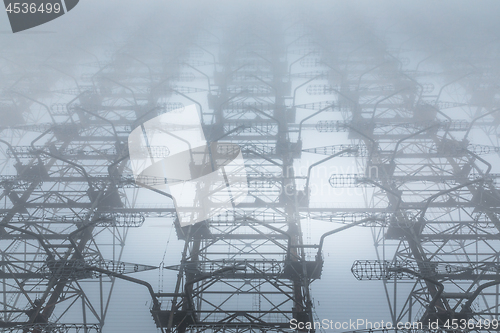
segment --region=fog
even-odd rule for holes
[[[209,251],[196,261],[206,264],[234,260],[233,278],[258,290],[265,279],[241,278],[236,270],[238,260],[274,259],[283,248],[283,232],[292,234],[304,263],[322,258],[321,279],[298,276],[295,283],[310,291],[312,320],[392,322],[429,319],[432,313],[467,313],[467,319],[499,319],[499,288],[494,286],[466,305],[467,298],[483,283],[499,280],[498,185],[500,146],[499,140],[500,6],[499,1],[239,1],[81,0],[75,8],[55,20],[25,31],[12,33],[7,15],[0,15],[0,165],[2,182],[0,249],[2,254],[2,295],[0,325],[6,332],[20,330],[38,320],[27,311],[37,308],[36,300],[48,301],[37,309],[43,314],[59,284],[67,284],[47,322],[102,326],[102,332],[159,332],[150,310],[156,305],[146,287],[110,274],[103,279],[80,276],[69,280],[47,273],[48,252],[59,258],[99,259],[149,266],[142,271],[123,274],[150,283],[155,293],[175,293],[192,273],[176,270],[188,252],[175,221],[175,206],[167,186],[137,186],[128,157],[127,142],[131,130],[145,131],[143,123],[177,109],[196,105],[207,142],[228,142],[240,145],[248,180],[248,195],[238,206],[206,220],[213,238],[249,217],[248,234],[270,233],[276,240],[262,244],[229,237],[211,260]],[[258,312],[269,299],[258,293],[247,299],[240,290],[224,304],[223,286],[213,290],[211,302],[244,312],[250,308]],[[144,218],[139,227],[93,224],[88,233],[77,229],[99,214],[136,214]],[[355,260],[392,263],[381,271],[372,265],[373,281],[359,281],[351,271]],[[292,311],[298,305],[287,299],[273,310]],[[171,308],[171,297],[158,296],[163,310]],[[345,228],[325,238],[322,249],[317,247],[323,234],[339,228]],[[435,264],[435,272],[428,276],[421,266],[426,263]],[[436,281],[444,284],[444,294],[436,297]],[[450,275],[449,269],[470,273],[472,277]],[[245,319],[241,324],[226,330],[246,330]],[[289,329],[264,326],[263,330],[291,331]],[[70,232],[76,232],[80,246],[74,244]],[[36,165],[42,165],[44,175],[37,174]],[[265,229],[266,222],[280,230]],[[268,296],[279,304],[279,296]],[[267,282],[281,280],[273,275]],[[342,327],[333,331],[354,331]],[[197,306],[205,301],[200,295]]]

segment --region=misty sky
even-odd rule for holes
[[[413,71],[418,64],[420,71],[430,73],[421,80],[435,86],[432,94],[437,94],[441,86],[462,74],[447,65],[450,58],[459,58],[471,63],[471,71],[479,70],[473,64],[482,60],[486,50],[492,54],[500,50],[500,2],[494,1],[326,1],[228,1],[110,0],[81,0],[77,7],[58,19],[30,30],[16,34],[11,34],[6,13],[0,16],[0,88],[8,91],[17,79],[34,71],[42,73],[46,81],[39,84],[39,89],[55,90],[74,85],[74,79],[86,85],[93,84],[85,77],[97,71],[96,63],[104,65],[116,59],[114,55],[119,49],[133,53],[149,64],[162,53],[174,56],[177,44],[183,50],[193,39],[203,43],[203,36],[210,38],[206,46],[218,56],[217,51],[225,46],[215,44],[213,34],[222,41],[228,33],[246,33],[237,29],[240,20],[254,22],[269,20],[278,22],[285,28],[302,21],[312,24],[316,34],[342,40],[343,32],[337,25],[343,22],[350,25],[350,36],[358,36],[360,46],[368,39],[375,39],[393,55],[405,59],[402,70]],[[376,259],[371,228],[356,227],[328,238],[323,252],[325,261],[322,278],[311,285],[315,309],[319,320],[324,318],[340,321],[362,318],[377,321],[390,319],[382,281],[357,281],[350,272],[353,261],[359,259]],[[149,218],[141,228],[130,228],[121,261],[158,266],[163,261],[165,266],[179,264],[183,242],[178,241],[170,219]],[[122,281],[117,281],[103,332],[156,332],[149,309],[151,302],[145,288]],[[363,195],[330,192],[326,195],[319,194],[311,198],[311,205],[329,204],[338,207],[361,207],[365,204]],[[321,133],[306,130],[303,140],[304,148],[350,143],[346,133]],[[302,222],[304,242],[316,245],[321,234],[342,225],[308,219]],[[173,291],[176,274],[166,270],[162,275],[156,270],[133,275],[151,283],[156,290]],[[363,171],[353,157],[329,161],[325,168],[341,173],[359,173]],[[458,83],[444,90],[442,100],[460,102],[469,100]],[[314,96],[307,94],[304,88],[297,93],[297,104],[336,99],[336,95]],[[488,136],[479,130],[472,132],[470,138],[475,143],[498,145],[496,132]],[[144,195],[138,200],[139,204],[161,205],[170,203],[163,197],[141,190]],[[303,153],[301,161],[296,161],[296,170],[302,170],[325,156]],[[472,105],[447,112],[454,119],[470,119],[475,110]],[[49,120],[43,108],[33,107],[34,116],[26,116],[30,121],[44,123]],[[51,103],[66,103],[71,97],[45,94],[42,98]],[[311,125],[320,120],[341,120],[341,114],[331,112],[309,121]],[[191,86],[206,87],[206,78],[191,70],[196,77]],[[498,154],[484,157],[493,165],[493,172],[499,172]],[[328,180],[326,175],[316,173],[310,181],[318,186]],[[14,144],[30,142],[33,136],[6,138]],[[205,92],[193,95],[208,109]],[[299,64],[293,66],[292,74],[311,70]],[[68,77],[51,70],[50,66],[59,68],[75,77]],[[14,174],[15,170],[12,165],[3,168],[2,175]],[[202,51],[198,61],[211,61],[211,55]],[[297,112],[298,121],[310,114],[310,110]],[[303,83],[305,79],[293,79],[292,89]],[[288,64],[301,56],[289,53]],[[491,66],[498,71],[500,62]],[[372,191],[369,187],[364,193],[369,195]]]

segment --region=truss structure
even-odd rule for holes
[[[354,226],[371,228],[378,260],[355,260],[351,270],[356,279],[382,281],[393,326],[399,322],[421,322],[423,331],[430,331],[429,322],[437,322],[445,331],[452,321],[498,321],[500,302],[500,215],[499,172],[495,163],[500,151],[497,132],[500,121],[497,91],[498,41],[484,37],[484,41],[433,51],[435,44],[418,39],[419,51],[395,45],[413,37],[400,30],[391,43],[371,25],[341,11],[332,16],[304,9],[282,13],[278,7],[246,7],[244,16],[233,7],[194,15],[186,8],[179,7],[168,17],[136,29],[132,37],[115,43],[110,51],[96,44],[89,48],[72,45],[58,55],[47,55],[43,63],[26,55],[30,50],[19,47],[1,56],[0,133],[1,175],[0,238],[1,268],[0,329],[6,332],[102,332],[116,278],[145,286],[152,299],[151,314],[157,328],[163,332],[292,332],[291,321],[311,324],[318,320],[310,290],[311,282],[322,277],[325,237]],[[163,113],[176,112],[191,104],[197,105],[206,141],[238,144],[244,157],[249,190],[245,201],[232,209],[190,226],[181,226],[171,198],[137,186],[129,163],[128,134],[143,123]],[[122,256],[127,234],[142,226],[147,218],[160,218],[173,223],[178,239],[183,241],[181,260],[156,266],[124,262]],[[311,172],[322,164],[348,160],[356,162],[356,172],[330,174],[322,181],[327,187],[362,189],[356,206],[336,206],[337,197],[326,194],[322,204],[313,190]],[[156,269],[173,271],[176,277],[166,292],[132,274]],[[319,242],[305,242],[301,222],[306,219],[326,221],[337,227],[319,237]],[[151,152],[159,157],[170,155],[167,143]],[[314,155],[304,174],[296,171],[298,164]],[[153,198],[162,198],[162,205],[147,205]],[[314,332],[320,328],[304,326],[297,331]],[[466,327],[470,330],[491,330],[483,327]],[[182,14],[194,19],[182,21]],[[419,57],[418,65],[409,59]]]

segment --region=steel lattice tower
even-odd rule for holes
[[[2,331],[45,332],[102,332],[116,277],[148,286],[145,282],[132,278],[128,274],[158,268],[153,266],[121,262],[121,256],[129,228],[140,227],[147,216],[173,214],[172,206],[150,209],[138,204],[139,190],[129,169],[127,140],[131,129],[140,121],[182,106],[182,103],[166,103],[161,101],[173,93],[169,90],[158,91],[158,86],[170,82],[181,82],[192,78],[179,72],[180,59],[188,57],[178,38],[184,42],[189,40],[189,34],[167,38],[161,30],[151,38],[160,39],[167,50],[148,65],[136,58],[145,58],[133,40],[125,42],[108,56],[100,45],[90,45],[91,51],[67,41],[66,53],[57,56],[46,54],[43,62],[26,58],[22,48],[5,55],[2,66],[13,69],[3,84],[1,113],[4,118],[2,126],[2,206],[1,210],[2,290],[0,327]],[[32,64],[20,72],[12,59]],[[172,19],[169,23],[182,27],[183,23]],[[150,40],[148,47],[156,47]]]
[[[224,140],[240,145],[247,169],[249,192],[247,200],[232,211],[190,227],[177,227],[178,236],[185,241],[181,264],[170,268],[179,271],[174,293],[158,293],[158,298],[167,306],[152,310],[157,325],[169,331],[227,331],[234,332],[262,330],[289,331],[291,318],[305,323],[313,320],[312,306],[309,285],[312,280],[320,277],[323,260],[306,260],[300,225],[300,208],[307,208],[307,196],[296,185],[292,162],[301,155],[301,142],[292,141],[290,133],[297,130],[294,112],[287,101],[291,93],[286,56],[286,42],[281,22],[274,22],[266,16],[253,22],[254,17],[251,12],[248,20],[240,20],[226,27],[217,61],[219,65],[213,76],[215,85],[208,97],[208,111],[202,112],[205,119],[204,129],[208,141]],[[172,300],[166,304],[165,298]]]
[[[103,328],[116,278],[145,286],[152,299],[151,313],[156,327],[163,332],[195,332],[292,331],[290,320],[309,324],[317,320],[310,288],[313,281],[322,277],[324,260],[322,252],[326,237],[353,227],[371,227],[377,260],[355,260],[351,270],[357,280],[382,280],[393,326],[398,322],[438,322],[442,327],[448,320],[499,319],[499,175],[493,162],[498,152],[497,41],[493,38],[467,42],[463,48],[450,43],[435,52],[435,44],[403,31],[390,37],[391,29],[377,30],[377,22],[347,9],[324,5],[320,10],[298,6],[296,11],[261,4],[240,9],[232,6],[200,9],[174,8],[167,16],[131,29],[130,36],[105,36],[107,46],[70,46],[63,55],[47,55],[42,63],[26,56],[27,50],[19,49],[0,58],[2,85],[0,108],[0,137],[2,200],[0,230],[2,292],[0,326],[3,331],[44,332],[100,332]],[[149,119],[196,104],[207,142],[219,142],[216,159],[232,153],[229,143],[239,145],[244,158],[249,192],[244,202],[224,213],[190,226],[180,225],[171,197],[139,187],[134,180],[127,143],[129,134]],[[141,227],[147,218],[159,218],[172,224],[183,245],[180,262],[165,261],[160,264],[160,279],[167,270],[176,279],[160,282],[161,288],[129,274],[159,267],[122,261],[123,245],[132,227]],[[355,160],[358,172],[331,174],[323,183],[332,188],[362,188],[363,192],[351,206],[336,205],[341,197],[314,195],[313,172],[317,166]],[[318,235],[319,242],[305,241],[302,220],[331,221],[332,231]],[[169,156],[169,142],[153,151],[157,157]],[[297,166],[315,156],[302,175]],[[477,136],[491,140],[491,146],[474,141]],[[17,61],[34,64],[24,68]],[[315,327],[298,331],[318,331]],[[195,163],[190,168],[203,168]]]
[[[370,186],[366,199],[367,213],[362,217],[371,221],[376,248],[380,261],[359,260],[353,264],[352,271],[356,279],[383,280],[394,326],[399,322],[421,322],[427,330],[430,322],[438,322],[440,328],[451,328],[453,322],[463,324],[472,319],[476,321],[498,319],[498,274],[498,218],[496,208],[500,199],[495,184],[498,175],[491,173],[492,165],[480,155],[496,152],[497,147],[470,143],[468,134],[479,126],[492,133],[498,126],[496,121],[491,121],[497,111],[490,105],[478,106],[470,119],[457,119],[452,112],[483,100],[479,97],[473,102],[443,101],[443,89],[467,77],[473,75],[470,64],[456,66],[452,77],[446,76],[437,93],[433,94],[434,85],[423,71],[405,69],[404,58],[392,53],[382,39],[367,30],[358,29],[359,47],[347,54],[329,52],[326,48],[316,63],[319,67],[332,69],[341,80],[331,80],[330,84],[316,89],[321,93],[336,93],[340,107],[344,106],[344,121],[318,122],[319,131],[347,131],[352,141],[351,146],[357,148],[365,173],[332,175],[329,182],[336,187]],[[309,150],[317,153],[330,154],[339,150],[340,146],[328,146]],[[326,37],[317,42],[332,49],[339,41]],[[466,327],[470,329],[487,329],[491,327]]]

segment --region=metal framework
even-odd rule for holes
[[[0,213],[1,286],[0,329],[7,332],[102,332],[116,278],[147,287],[152,300],[151,314],[158,329],[164,332],[292,332],[290,321],[312,323],[318,320],[309,288],[322,274],[324,260],[322,252],[326,237],[352,227],[371,227],[378,260],[356,260],[350,270],[358,280],[382,280],[392,322],[422,322],[426,332],[436,320],[443,329],[454,320],[499,320],[500,310],[500,229],[498,180],[500,174],[492,161],[500,151],[497,133],[500,117],[496,85],[498,41],[484,42],[478,54],[471,55],[451,47],[434,55],[432,47],[421,42],[426,53],[417,65],[410,66],[413,52],[385,41],[370,25],[341,12],[334,16],[290,11],[284,16],[277,7],[260,5],[268,11],[249,6],[241,16],[230,6],[213,17],[200,14],[188,23],[179,18],[190,11],[185,7],[137,30],[137,36],[115,44],[110,53],[72,46],[58,56],[45,57],[44,63],[29,58],[21,47],[0,57],[3,78],[0,105],[1,200]],[[136,185],[130,165],[127,142],[130,131],[156,116],[181,109],[190,104],[198,105],[206,141],[239,144],[245,161],[249,192],[246,200],[232,210],[191,226],[181,226],[171,199]],[[173,223],[178,238],[184,242],[180,262],[161,263],[160,267],[121,261],[127,234],[142,225],[147,218],[161,218]],[[319,165],[348,160],[357,162],[357,172],[331,174],[322,183],[335,188],[363,188],[359,206],[336,207],[336,197],[325,195],[332,205],[318,203],[311,174]],[[301,223],[305,218],[341,224],[312,243],[304,241]],[[168,292],[130,274],[156,269],[173,271],[176,277]],[[305,175],[295,171],[301,161],[315,155]],[[168,144],[154,149],[154,155],[169,156]],[[16,63],[17,58],[34,65],[32,69]],[[161,205],[149,206],[150,198],[163,200]],[[306,326],[298,331],[313,332],[319,328]],[[471,137],[489,138],[489,145]],[[470,330],[491,330],[483,327],[466,327]]]
[[[329,85],[311,88],[311,92],[327,94],[334,93],[343,116],[342,120],[318,122],[318,130],[326,132],[348,132],[351,139],[349,146],[357,148],[362,172],[355,174],[335,174],[330,177],[330,184],[335,187],[365,186],[366,214],[379,220],[371,224],[378,261],[357,260],[353,263],[352,272],[358,280],[382,280],[387,295],[393,328],[398,322],[421,323],[424,330],[440,329],[451,330],[496,330],[490,323],[486,326],[480,323],[498,321],[499,311],[499,229],[498,210],[500,198],[490,156],[495,155],[498,144],[496,137],[489,146],[470,142],[471,134],[483,129],[490,136],[497,131],[498,117],[493,90],[486,89],[489,99],[483,98],[484,89],[469,83],[464,90],[459,84],[470,80],[476,83],[492,76],[476,69],[492,67],[463,61],[464,52],[452,47],[445,63],[438,63],[445,71],[442,84],[422,69],[422,64],[432,56],[423,57],[416,67],[409,67],[404,57],[404,51],[392,52],[384,42],[370,30],[356,29],[356,47],[346,48],[341,46],[343,41],[326,35],[314,40],[325,47],[313,63],[324,71],[333,70],[336,80],[329,79]],[[344,147],[336,145],[314,148],[307,151],[323,154],[330,154]],[[492,62],[497,55],[490,51],[487,63]],[[348,31],[342,37],[350,36]]]

